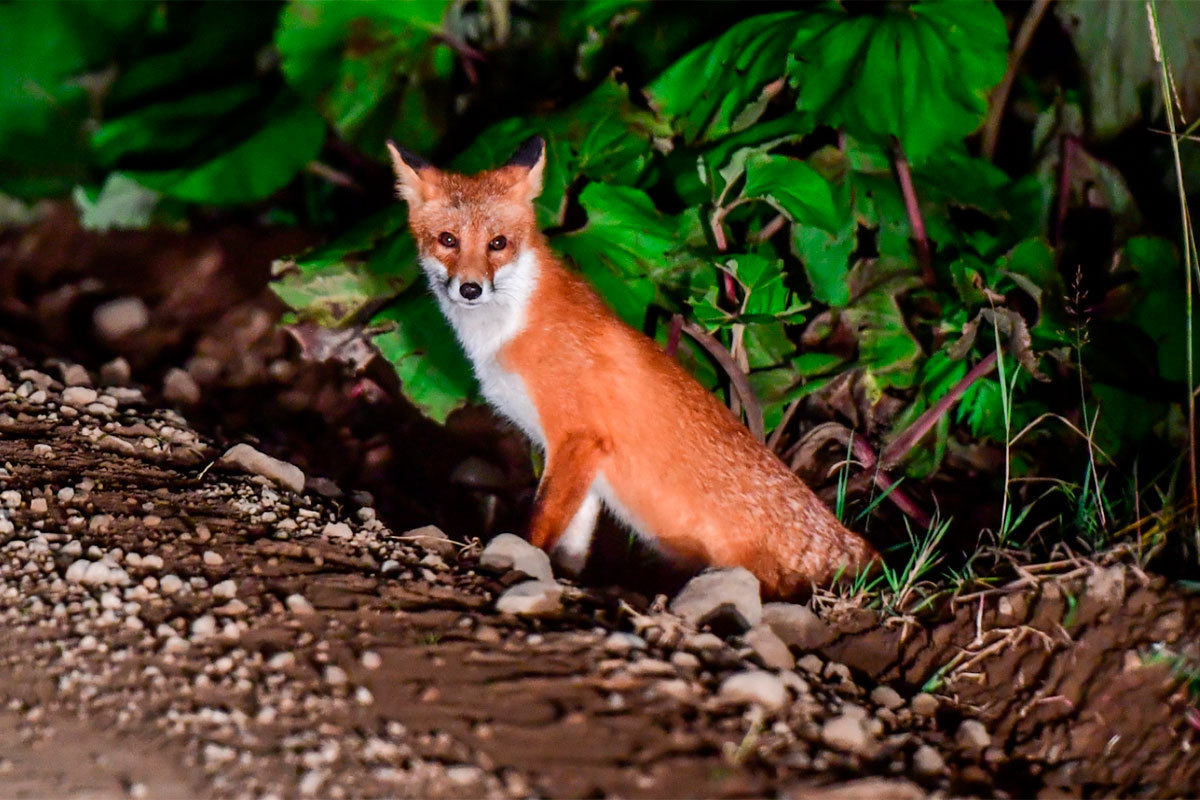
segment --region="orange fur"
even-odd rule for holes
[[[585,504],[593,494],[620,518],[677,558],[709,565],[745,567],[758,577],[767,595],[786,597],[830,581],[843,566],[852,574],[878,557],[868,543],[842,526],[818,498],[738,421],[733,414],[652,340],[621,322],[584,279],[562,266],[536,225],[531,202],[539,189],[544,153],[534,166],[508,166],[470,177],[419,166],[415,170],[392,148],[401,194],[410,202],[410,223],[433,281],[445,270],[446,292],[462,281],[495,282],[497,293],[520,253],[532,266],[533,284],[527,297],[513,304],[520,314],[493,354],[485,353],[463,329],[458,333],[484,382],[491,381],[495,404],[546,449],[546,465],[531,525],[531,541],[550,552],[570,526],[585,548],[590,535]],[[439,295],[444,310],[464,327],[473,324],[474,307],[460,309],[461,299]],[[448,249],[437,242],[441,232],[452,233],[459,245]],[[501,235],[511,244],[497,253],[486,243]],[[520,411],[524,399],[533,405],[537,419]]]

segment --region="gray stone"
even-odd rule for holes
[[[885,685],[880,685],[874,688],[870,694],[871,700],[877,705],[890,710],[895,710],[904,705],[904,700],[900,694],[890,687]]]
[[[670,603],[669,610],[689,623],[696,626],[714,622],[718,618],[726,619],[733,625],[743,631],[759,623],[762,619],[763,610],[758,579],[746,569],[739,567],[731,569],[719,569],[705,571],[688,582]]]
[[[972,753],[980,752],[991,744],[991,737],[983,724],[977,720],[969,719],[961,723],[956,734],[956,742],[965,750]]]
[[[247,444],[242,443],[232,447],[219,459],[222,464],[238,467],[249,473],[263,476],[288,489],[300,494],[304,487],[305,479],[304,472],[294,465],[266,455]]]
[[[118,357],[101,366],[100,371],[101,383],[106,386],[124,386],[131,381],[131,368],[127,360],[122,357]]]
[[[763,621],[788,645],[806,651],[818,648],[828,643],[833,637],[830,627],[810,609],[803,605],[788,603],[768,603],[763,608]]]
[[[531,580],[514,585],[502,594],[496,602],[496,610],[501,613],[531,616],[557,613],[561,608],[562,587],[556,583],[537,580]]]
[[[85,386],[70,386],[62,391],[62,402],[66,405],[78,408],[84,408],[97,401],[98,394],[96,390]]]
[[[912,763],[914,772],[920,777],[932,777],[942,774],[945,769],[945,762],[939,751],[927,744],[921,744],[914,753]]]
[[[410,541],[445,558],[453,557],[458,552],[458,546],[439,527],[432,525],[429,525],[410,530],[401,535],[401,540]],[[360,513],[366,509],[360,509]]]
[[[767,668],[779,670],[792,670],[795,666],[795,660],[788,647],[767,624],[759,624],[746,633],[744,637],[747,643]]]
[[[497,572],[515,571],[520,572],[535,580],[554,582],[554,577],[549,556],[543,551],[533,546],[523,539],[512,534],[504,533],[491,540],[481,554],[479,564],[481,568]]]
[[[928,717],[936,714],[939,704],[937,698],[930,694],[922,692],[917,694],[911,699],[910,704],[913,712],[918,715]]]
[[[113,300],[98,306],[93,313],[93,322],[101,336],[110,340],[116,340],[145,328],[149,321],[149,312],[144,302],[138,297],[126,297]]]
[[[843,751],[864,755],[869,753],[873,748],[873,740],[863,725],[861,719],[851,714],[841,714],[825,722],[821,730],[821,736],[823,741],[830,746]]]
[[[721,701],[732,704],[758,704],[769,710],[777,710],[787,704],[788,696],[783,680],[773,673],[761,670],[749,670],[729,676],[722,683],[717,694]]]
[[[623,655],[633,650],[644,650],[647,646],[647,642],[641,637],[634,634],[623,632],[613,632],[604,640],[604,648],[606,652],[619,655]]]
[[[178,405],[195,405],[199,403],[202,397],[200,387],[189,373],[179,368],[171,368],[165,375],[163,381],[163,396],[168,402]]]

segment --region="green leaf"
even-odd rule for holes
[[[645,89],[651,103],[689,143],[712,140],[748,127],[756,121],[763,109],[761,104],[756,104],[767,84],[784,77],[789,47],[804,16],[801,12],[788,11],[751,17],[735,25],[722,36],[697,48],[675,63]]]
[[[642,326],[648,305],[658,297],[658,284],[675,282],[702,263],[685,248],[701,239],[699,215],[693,208],[674,218],[661,214],[646,194],[634,188],[591,183],[580,194],[579,201],[588,216],[587,224],[580,230],[554,237],[555,250],[572,259],[626,322],[638,328]]]
[[[539,133],[547,140],[547,164],[543,180],[543,191],[535,202],[539,223],[546,228],[563,225],[568,187],[580,176],[607,183],[632,184],[643,174],[652,157],[651,139],[669,132],[652,114],[636,107],[630,100],[628,87],[619,85],[611,75],[586,97],[557,113],[540,118],[511,118],[488,128],[453,163],[454,169],[470,173],[502,165],[527,137]]]
[[[261,129],[228,151],[197,167],[154,172],[126,171],[127,176],[143,185],[183,201],[221,205],[251,202],[266,198],[290,182],[303,167],[317,156],[325,136],[324,122],[316,112],[306,106],[298,105],[273,118]]]
[[[980,0],[928,0],[904,6],[889,6],[881,13],[854,13],[837,6],[826,6],[806,16],[794,43],[789,68],[791,83],[800,90],[799,108],[813,112],[822,123],[843,127],[852,135],[884,147],[896,135],[913,164],[920,163],[946,145],[965,137],[977,128],[985,115],[987,93],[1003,76],[1007,62],[1007,34],[1003,17],[991,2]]]
[[[1161,113],[1161,95],[1154,86],[1159,77],[1159,69],[1153,56],[1145,4],[1123,0],[1063,0],[1054,6],[1055,12],[1068,32],[1082,63],[1081,76],[1086,83],[1093,133],[1102,138],[1110,137],[1142,118],[1143,100],[1148,94],[1153,116]],[[1157,0],[1159,30],[1165,58],[1170,65],[1181,97],[1193,97],[1200,86],[1200,41],[1195,34],[1200,28],[1200,5],[1190,0]]]
[[[752,153],[746,161],[746,181],[741,197],[764,199],[793,222],[804,225],[814,225],[831,232],[837,229],[839,215],[835,209],[830,185],[817,171],[802,161],[784,156]]]
[[[476,383],[469,364],[455,336],[430,293],[416,289],[404,294],[400,300],[375,317],[374,323],[395,323],[395,329],[374,336],[373,342],[383,355],[396,369],[404,394],[422,413],[443,424],[449,414],[474,399],[476,395]]]
[[[1159,372],[1167,380],[1185,382],[1187,361],[1186,311],[1184,305],[1184,276],[1174,244],[1158,237],[1133,237],[1126,243],[1125,257],[1130,265],[1138,271],[1138,286],[1141,296],[1131,314],[1134,323],[1149,335],[1157,345],[1157,357]],[[1193,353],[1200,353],[1200,329],[1194,332]]]

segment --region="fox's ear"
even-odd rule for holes
[[[534,135],[521,144],[505,166],[507,168],[517,168],[519,177],[509,190],[510,194],[518,195],[523,202],[530,202],[541,193],[543,174],[545,163],[545,141],[540,135]]]
[[[437,171],[428,161],[389,140],[387,145],[397,179],[397,194],[409,204],[410,210],[414,210],[424,203],[440,195],[441,190],[436,179]]]

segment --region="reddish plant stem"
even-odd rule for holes
[[[993,93],[984,127],[982,154],[987,160],[992,160],[994,156],[1003,115],[1020,64],[1031,43],[1033,35],[1049,7],[1051,0],[1036,0],[1023,20],[1013,44],[1004,78]]]
[[[852,446],[854,457],[863,465],[864,471],[873,472],[873,480],[881,492],[890,492],[887,497],[900,511],[923,527],[928,527],[931,521],[929,514],[899,488],[892,488],[895,484],[877,460],[875,452],[867,441],[862,437],[853,439]]]
[[[675,357],[677,353],[683,325],[683,317],[679,314],[674,314],[671,319],[666,346],[666,351],[670,356]]]
[[[924,437],[960,398],[975,381],[988,374],[996,367],[997,352],[993,351],[972,368],[948,393],[919,417],[887,446],[883,450],[880,458],[882,467],[891,469]]]
[[[690,321],[683,321],[681,329],[689,335],[714,358],[726,373],[744,409],[747,425],[758,441],[764,441],[765,435],[762,408],[749,383],[748,376],[739,366],[731,353],[714,337],[697,324]]]
[[[935,287],[938,281],[932,267],[932,252],[912,178],[910,167],[901,144],[897,141],[894,146],[893,155],[893,164],[904,200],[906,211],[917,249],[918,260],[924,285],[929,288]]]

